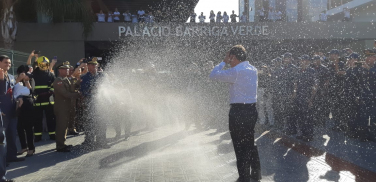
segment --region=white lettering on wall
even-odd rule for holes
[[[127,27],[123,26],[118,26],[118,33],[119,37],[125,37],[130,36],[135,37],[139,36],[146,37],[144,36],[151,37],[174,36],[181,37],[188,37],[211,36],[218,36],[222,37],[233,36],[269,36],[270,34],[269,26],[265,25],[261,26],[246,26],[242,25],[240,26],[196,26],[192,27],[188,26],[179,26],[175,27],[175,35],[171,31],[171,26],[156,26],[150,27],[146,26],[142,28],[135,26],[134,27],[128,26]],[[231,32],[229,32],[230,30],[231,27]]]

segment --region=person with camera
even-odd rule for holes
[[[101,122],[99,118],[95,115],[96,113],[95,109],[96,105],[94,101],[94,97],[96,92],[96,87],[99,81],[102,77],[102,73],[98,73],[98,64],[97,59],[98,58],[94,57],[87,61],[88,72],[85,75],[81,76],[81,84],[80,91],[83,97],[84,110],[85,122],[84,126],[85,134],[85,141],[81,144],[90,149],[103,148],[107,149],[111,147],[106,143],[106,124]]]
[[[71,107],[71,100],[76,99],[80,96],[78,92],[71,92],[72,84],[67,77],[68,76],[70,67],[69,62],[65,62],[58,67],[59,72],[59,76],[53,83],[55,97],[55,101],[54,112],[56,116],[56,148],[57,152],[70,152],[70,146],[65,144],[68,126],[70,117]]]
[[[34,82],[31,75],[27,73],[28,69],[28,66],[22,65],[17,69],[18,76],[16,80],[16,84],[13,90],[13,95],[16,100],[17,98],[17,107],[16,105],[17,111],[18,120],[17,129],[19,138],[21,146],[21,151],[16,154],[21,155],[27,151],[26,157],[30,157],[34,155],[35,151],[34,138],[34,124],[30,117],[33,116],[34,110],[34,106],[33,108],[34,101],[31,94],[33,91],[35,83]]]
[[[239,175],[239,181],[261,180],[261,169],[257,146],[255,146],[254,139],[254,130],[258,115],[256,108],[258,80],[257,69],[248,62],[250,61],[246,61],[247,55],[245,48],[241,45],[236,45],[231,48],[222,62],[213,69],[209,77],[213,80],[230,84],[230,102],[231,108],[229,114],[229,127],[230,133],[234,147],[237,161],[237,167]],[[231,68],[226,70],[222,70],[228,64],[230,64]],[[252,172],[249,171],[252,167]]]
[[[8,159],[15,161],[20,161],[25,158],[16,158],[17,151],[16,144],[16,122],[11,122],[12,116],[15,111],[15,104],[12,93],[12,90],[15,84],[15,80],[13,75],[9,74],[8,72],[11,66],[11,61],[9,57],[5,55],[1,55],[0,58],[0,113],[1,125],[0,130],[1,128],[0,137],[0,182],[10,182],[14,181],[5,178],[6,172],[6,168],[7,162],[12,162]],[[13,147],[7,148],[9,143]],[[12,154],[8,156],[7,153],[12,152]],[[12,158],[8,157],[14,157]]]

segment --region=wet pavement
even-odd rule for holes
[[[112,148],[92,151],[84,150],[79,144],[83,142],[84,136],[68,137],[67,144],[75,145],[71,153],[58,153],[54,151],[55,145],[52,141],[37,142],[36,155],[27,159],[23,162],[13,163],[9,166],[7,177],[14,178],[18,181],[91,181],[99,182],[106,181],[173,182],[183,181],[196,182],[213,181],[229,182],[234,181],[238,178],[235,157],[229,133],[225,131],[209,130],[196,130],[193,126],[186,132],[183,127],[173,126],[163,126],[151,131],[141,130],[133,132],[133,136],[127,141],[122,138],[118,140],[112,138],[116,133],[110,126],[106,135]],[[259,127],[256,136],[261,160],[263,181],[297,182],[314,181],[336,181],[340,182],[367,181],[367,178],[361,178],[350,169],[341,166],[343,161],[335,154],[296,140],[280,133],[276,130],[261,130]],[[360,166],[347,161],[347,167]],[[371,168],[367,168],[371,173],[372,178],[373,173]],[[374,141],[368,145],[375,145]],[[353,155],[348,152],[348,156]],[[340,165],[341,169],[336,164]]]

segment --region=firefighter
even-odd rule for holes
[[[33,77],[35,81],[35,88],[33,94],[35,100],[34,105],[34,123],[35,127],[34,131],[35,137],[35,142],[41,141],[42,137],[43,127],[43,117],[45,113],[47,127],[49,134],[50,140],[55,140],[55,130],[56,124],[53,106],[54,104],[54,98],[53,96],[54,90],[52,85],[55,79],[54,74],[49,71],[50,62],[47,57],[42,56],[37,59],[37,68],[33,72]]]

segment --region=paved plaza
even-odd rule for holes
[[[13,163],[8,167],[7,178],[14,178],[19,182],[54,181],[89,181],[102,182],[106,181],[137,182],[178,182],[182,181],[193,182],[233,182],[238,178],[235,157],[229,133],[225,130],[221,131],[214,129],[197,131],[193,126],[186,132],[183,127],[175,126],[161,126],[152,131],[140,130],[135,130],[132,137],[127,141],[123,139],[114,140],[115,132],[112,126],[108,128],[107,137],[111,145],[111,149],[106,149],[90,151],[83,149],[80,145],[84,139],[83,135],[67,138],[67,144],[75,145],[71,153],[55,153],[55,143],[48,140],[38,143],[35,156],[27,158],[25,162]],[[355,181],[367,181],[367,179],[358,178],[349,170],[335,170],[334,162],[330,162],[338,159],[334,154],[302,144],[275,131],[257,126],[256,142],[259,148],[262,170],[263,181],[267,182],[272,181],[286,182],[325,181],[350,182]],[[372,141],[369,145],[375,145]]]

